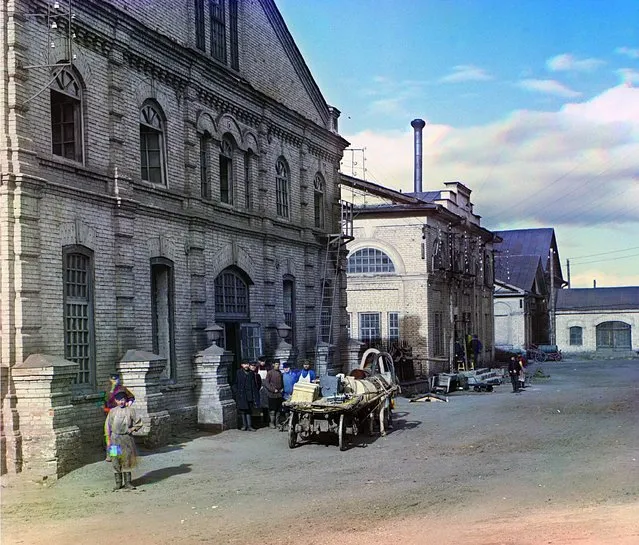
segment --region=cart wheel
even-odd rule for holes
[[[297,435],[296,426],[298,418],[296,413],[292,410],[289,421],[288,438],[288,446],[292,449],[296,447],[297,441]]]
[[[346,440],[346,422],[345,415],[341,413],[340,417],[338,431],[338,437],[339,447],[340,451],[344,451],[347,447]]]
[[[542,351],[538,351],[535,355],[535,361],[538,362],[542,362],[546,361],[547,357],[546,353]]]
[[[480,390],[480,386],[476,385],[473,388],[473,389],[475,392],[479,392]]]

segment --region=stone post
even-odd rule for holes
[[[281,340],[277,347],[276,352],[275,350],[274,358],[282,362],[288,361],[290,366],[295,366],[297,358],[297,351],[295,347],[285,341]]]
[[[78,426],[74,424],[74,412],[71,400],[71,385],[78,372],[78,364],[59,357],[40,354],[33,354],[12,369],[12,376],[16,394],[22,441],[22,472],[32,472],[40,477],[57,479],[80,466],[82,462],[80,432]]]
[[[237,411],[228,380],[228,374],[233,358],[233,354],[214,344],[208,348],[196,354],[195,359],[196,397],[198,420],[198,427],[215,431],[221,431],[237,427]]]
[[[335,375],[338,371],[333,361],[334,346],[324,342],[317,343],[315,358],[315,370],[318,377],[322,375]]]
[[[359,368],[360,362],[360,357],[362,353],[362,348],[365,344],[355,339],[349,339],[346,345],[347,357],[346,361],[347,365],[346,372],[349,373],[353,370]]]
[[[118,371],[121,375],[122,382],[135,396],[135,402],[133,406],[137,415],[142,417],[143,425],[142,429],[134,435],[142,437],[144,446],[151,448],[167,444],[170,432],[170,416],[164,405],[163,395],[160,390],[160,378],[167,364],[166,358],[148,352],[129,350],[125,354],[122,360],[116,366]]]

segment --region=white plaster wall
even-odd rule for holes
[[[633,351],[639,351],[639,310],[620,313],[611,312],[607,313],[556,313],[556,337],[558,346],[561,351],[565,353],[576,353],[591,352],[596,350],[596,326],[604,322],[613,321],[618,321],[630,324],[631,328],[631,342]],[[582,336],[583,344],[580,346],[570,345],[570,327],[583,327]]]
[[[523,299],[520,295],[511,297],[494,298],[495,333],[495,345],[511,345],[514,347],[523,347],[525,343],[525,317]]]

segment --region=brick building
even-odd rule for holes
[[[163,443],[172,427],[202,423],[235,428],[233,405],[227,380],[239,358],[254,358],[261,352],[274,355],[278,344],[276,325],[286,322],[292,330],[288,340],[301,355],[313,355],[317,338],[318,304],[327,233],[339,233],[338,167],[346,143],[337,133],[338,110],[327,105],[272,0],[60,0],[11,0],[0,13],[5,75],[0,86],[2,124],[0,206],[0,312],[2,367],[2,471],[33,470],[57,476],[80,463],[83,451],[100,452],[102,420],[101,395],[110,373],[118,370],[137,396],[136,405],[146,421],[142,436],[150,445]],[[221,349],[206,340],[206,327],[219,324]],[[337,345],[344,318],[331,319]],[[339,291],[336,313],[346,305]]]
[[[457,339],[464,348],[469,335],[477,334],[483,345],[482,357],[486,361],[492,359],[493,339],[493,233],[483,228],[470,200],[471,191],[460,182],[446,182],[443,190],[400,193],[369,182],[342,175],[343,197],[354,201],[354,240],[348,244],[347,290],[350,336],[367,346],[381,346],[393,350],[393,343],[405,348],[413,367],[399,370],[400,377],[407,380],[454,369],[454,344]]]

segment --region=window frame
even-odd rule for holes
[[[296,305],[296,301],[295,278],[291,275],[286,274],[282,280],[282,304],[284,320],[284,323],[291,328],[289,344],[295,344]],[[289,288],[290,296],[287,302],[287,288]]]
[[[373,344],[381,341],[382,336],[381,325],[381,312],[360,312],[358,315],[358,327],[359,341],[364,343]],[[376,320],[376,326],[365,325],[364,322],[370,319]],[[364,334],[364,330],[376,331],[378,335],[374,336],[370,335],[370,331],[367,335]]]
[[[204,52],[206,51],[206,42],[205,19],[205,0],[194,0],[195,24],[195,44],[197,49]]]
[[[571,326],[569,329],[569,346],[583,346],[583,327],[579,326]]]
[[[314,226],[318,229],[324,229],[325,225],[325,205],[324,201],[325,195],[325,182],[323,177],[320,173],[316,173],[313,183],[314,189],[314,198],[313,202],[314,206]]]
[[[398,342],[400,339],[400,325],[399,312],[395,311],[389,311],[387,314],[388,329],[388,333],[387,337],[389,342]]]
[[[73,390],[92,391],[96,388],[96,357],[95,334],[95,287],[94,270],[95,264],[94,251],[82,245],[70,245],[62,248],[63,323],[64,347],[64,356],[67,360],[76,362],[79,366],[78,373],[73,381]],[[87,327],[86,331],[87,337],[88,356],[86,368],[83,369],[82,364],[72,353],[70,342],[73,335],[85,330],[70,330],[68,326],[69,322],[78,320],[77,315],[71,316],[68,311],[68,306],[82,304],[86,306]],[[69,286],[68,278],[70,277],[69,260],[72,256],[80,256],[86,260],[87,266],[85,270],[86,278],[86,298],[68,296]],[[80,380],[80,373],[86,373],[87,380]]]
[[[210,43],[210,55],[215,59],[225,64],[227,60],[226,31],[225,0],[209,0]]]
[[[156,272],[161,268],[167,272],[167,313],[168,331],[167,331],[169,350],[169,354],[165,355],[167,359],[167,365],[164,372],[163,378],[173,381],[177,381],[177,368],[175,334],[176,325],[175,314],[175,267],[174,262],[166,258],[156,257],[150,259],[150,277],[152,333],[153,350],[155,354],[160,355],[159,338],[159,323],[157,317],[157,310],[158,300],[156,296]]]
[[[83,112],[84,106],[83,87],[81,82],[71,69],[63,68],[57,74],[49,87],[50,95],[51,154],[57,157],[83,164],[84,160],[84,133]],[[65,140],[65,125],[72,124],[73,141]],[[72,110],[72,122],[67,121],[65,115],[65,106],[70,106]],[[59,111],[60,122],[54,122],[55,110]],[[72,144],[72,153],[66,154],[66,144]],[[61,140],[56,144],[56,132]],[[60,151],[56,152],[56,145],[60,145]]]
[[[243,274],[233,268],[227,268],[219,273],[214,280],[214,300],[215,314],[216,318],[222,319],[228,321],[236,321],[249,319],[250,313],[250,284]],[[238,282],[240,282],[244,288],[245,292],[244,296],[245,302],[242,303],[242,294],[238,295]],[[233,285],[225,284],[225,281],[233,277]],[[227,300],[232,289],[232,300]]]
[[[389,255],[380,249],[372,247],[366,247],[358,249],[348,256],[347,265],[347,274],[396,274],[396,269],[393,261]]]
[[[234,202],[234,163],[235,143],[233,139],[226,134],[220,142],[219,157],[219,180],[220,202],[233,206]]]
[[[208,132],[198,134],[199,143],[200,147],[199,152],[200,180],[200,197],[206,200],[211,200],[211,176],[210,161],[212,138]]]
[[[229,8],[229,29],[230,51],[230,65],[232,69],[239,71],[239,43],[238,20],[239,16],[238,12],[239,8],[239,4],[238,0],[229,0],[228,10]]]
[[[291,190],[290,169],[286,160],[284,157],[279,157],[276,162],[275,169],[275,173],[276,207],[276,213],[277,217],[285,219],[290,219],[290,196]]]
[[[167,186],[166,167],[165,163],[166,153],[165,149],[166,143],[166,128],[165,119],[162,111],[157,104],[146,101],[140,110],[140,171],[142,180],[157,186]],[[159,166],[149,166],[149,152],[156,152],[159,156]],[[154,134],[158,137],[157,149],[149,150],[149,141],[148,136]],[[155,181],[150,178],[149,173],[151,169],[155,170],[159,169],[160,175],[160,181]],[[145,176],[145,168],[147,172]]]

